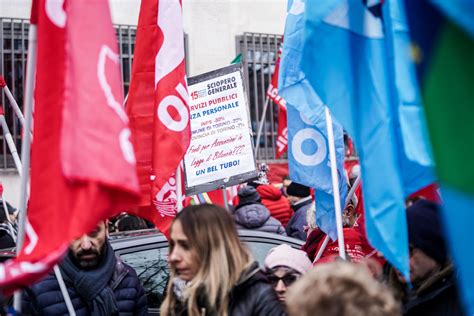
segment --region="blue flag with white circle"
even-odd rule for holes
[[[333,241],[337,239],[336,221],[331,174],[325,114],[324,110],[325,106],[308,82],[304,73],[299,66],[302,56],[305,1],[289,1],[279,76],[279,93],[287,101],[288,129],[288,154],[290,177],[295,182],[311,187],[315,189],[316,211],[316,223],[321,230],[328,234]],[[347,183],[343,167],[344,159],[344,153],[343,128],[333,119],[334,136],[341,202],[341,207],[344,208],[345,198],[347,194]]]
[[[370,244],[384,255],[407,279],[409,275],[409,254],[404,201],[407,196],[430,184],[435,180],[423,109],[420,101],[413,64],[410,58],[410,41],[404,13],[403,3],[399,0],[384,1],[378,0],[318,0],[318,5],[308,6],[305,17],[303,58],[300,65],[306,73],[307,79],[320,97],[329,107],[334,115],[354,139],[360,160],[363,186],[366,230]]]

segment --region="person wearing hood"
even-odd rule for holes
[[[261,199],[255,187],[251,186],[245,186],[238,191],[239,202],[235,209],[232,213],[237,229],[255,230],[278,234],[282,235],[286,235],[284,227],[278,220],[271,216],[270,211],[261,203]]]
[[[269,210],[271,215],[280,222],[285,228],[293,213],[289,202],[283,194],[281,190],[274,186],[270,184],[261,184],[256,186],[256,189],[261,198],[261,203]]]

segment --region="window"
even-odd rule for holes
[[[241,54],[241,58],[244,68],[244,74],[247,88],[248,98],[250,105],[250,112],[252,128],[254,132],[254,141],[256,138],[258,127],[266,101],[266,92],[275,68],[275,64],[279,47],[282,41],[282,35],[254,33],[245,33],[237,38],[237,53]],[[277,131],[278,115],[277,106],[270,101],[269,102],[265,117],[262,133],[259,143],[260,147],[257,156],[257,160],[262,161],[270,161],[275,159]]]
[[[0,18],[0,75],[4,76],[6,83],[21,109],[23,104],[24,84],[24,75],[26,71],[29,23],[27,19],[18,19]],[[125,96],[128,93],[133,59],[133,55],[136,32],[136,26],[117,25],[115,26],[121,61],[121,72],[124,85],[123,88]],[[4,105],[5,118],[18,152],[21,152],[21,127],[18,119],[9,104],[9,101],[4,93],[0,93],[0,104]],[[0,135],[0,169],[13,169],[15,166],[10,151],[4,138],[3,131]]]
[[[119,47],[119,53],[121,60],[121,72],[124,86],[124,96],[128,95],[129,85],[130,87],[131,74],[136,33],[136,27],[120,25],[115,26],[116,30],[117,39]]]
[[[0,73],[4,78],[12,94],[19,105],[21,106],[23,102],[23,84],[27,57],[29,24],[25,20],[15,19],[0,19]],[[5,118],[17,150],[20,151],[21,144],[20,133],[21,127],[19,121],[10,106],[5,93],[1,93],[0,102],[4,107]],[[2,132],[0,135],[0,168],[13,168],[15,165]]]
[[[121,255],[121,259],[126,263],[134,268],[145,290],[146,295],[149,308],[160,308],[162,302],[169,277],[169,271],[167,259],[168,255],[168,247],[163,248],[149,249]]]

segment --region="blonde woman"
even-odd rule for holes
[[[240,241],[232,218],[225,209],[209,204],[200,205],[187,207],[178,214],[171,227],[169,257],[171,274],[166,297],[161,307],[161,315],[167,316],[182,315],[196,316],[201,315],[285,315],[275,293],[264,275]]]

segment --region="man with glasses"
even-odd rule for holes
[[[264,262],[266,274],[274,289],[280,301],[284,303],[286,299],[286,293],[288,288],[298,279],[312,267],[311,262],[304,251],[295,249],[286,244],[283,244],[270,250]]]

